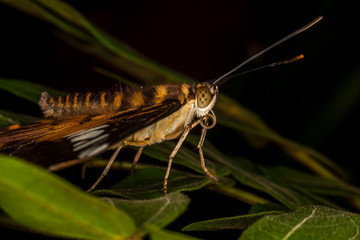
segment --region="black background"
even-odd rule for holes
[[[255,67],[303,54],[306,59],[288,65],[264,70],[233,79],[224,85],[220,90],[256,113],[273,129],[285,137],[317,149],[346,169],[352,177],[351,181],[355,184],[360,185],[356,167],[359,161],[360,150],[358,146],[360,89],[359,32],[359,21],[356,17],[356,7],[345,1],[334,0],[312,1],[237,1],[233,0],[221,1],[126,1],[76,1],[71,4],[96,25],[111,35],[130,45],[139,52],[164,65],[200,81],[214,79],[262,49],[321,15],[325,18],[312,28],[265,54],[251,64],[247,68]],[[93,67],[106,67],[102,62],[78,51],[56,36],[53,26],[40,20],[1,4],[0,9],[0,77],[21,79],[39,82],[67,92],[93,90],[101,90],[113,87],[114,81],[93,71]],[[240,136],[225,128],[218,125],[209,134],[208,139],[229,155],[239,154],[264,164],[274,165],[273,159],[282,154],[278,148],[252,151]],[[0,91],[1,108],[37,116],[42,116],[36,105],[19,100],[10,94]]]

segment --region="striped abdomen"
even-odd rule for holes
[[[135,88],[127,88],[121,91],[92,93],[75,93],[64,96],[55,97],[51,97],[47,92],[43,92],[39,101],[39,105],[43,112],[45,117],[60,118],[68,116],[83,115],[91,115],[89,116],[115,113],[121,111],[132,109],[138,109],[142,107],[149,106],[171,100],[179,101],[182,105],[187,101],[194,98],[194,91],[192,86],[185,84],[179,85],[161,85],[153,87]]]

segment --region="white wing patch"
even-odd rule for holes
[[[98,154],[107,149],[110,145],[105,141],[109,136],[109,134],[105,133],[105,129],[110,125],[102,125],[90,129],[84,130],[68,135],[67,137],[73,145],[73,152],[79,152],[77,157],[81,159],[84,158],[89,158]]]
[[[78,154],[78,158],[82,159],[85,158],[89,158],[93,156],[95,156],[99,153],[100,153],[108,148],[109,144],[108,143],[104,143],[104,144],[98,146],[94,146],[81,152]]]
[[[86,142],[86,140],[79,142],[75,143],[73,147],[74,147],[73,150],[74,151],[76,152],[80,150],[88,147],[96,143],[97,142],[102,141],[100,140],[108,138],[109,134],[102,134],[104,135],[100,135],[100,136],[89,141],[87,140]]]
[[[80,141],[78,140],[83,140],[88,138],[92,138],[97,136],[103,132],[104,132],[104,128],[108,127],[110,125],[101,125],[96,127],[84,130],[79,131],[75,133],[68,135],[67,138],[71,140],[73,142]]]

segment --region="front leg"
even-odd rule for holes
[[[202,148],[205,139],[206,131],[207,133],[207,128],[203,128],[202,130],[202,134],[201,135],[200,140],[197,147],[199,152],[201,166],[203,170],[209,178],[213,179],[216,182],[218,182],[218,180],[215,176],[210,173],[206,167],[203,153]]]
[[[190,131],[192,129],[204,120],[205,119],[201,118],[193,122],[193,123],[186,126],[180,131],[176,133],[166,136],[166,138],[171,139],[173,139],[171,137],[177,136],[181,134],[182,133],[181,137],[180,138],[172,152],[169,157],[168,167],[167,168],[164,180],[163,191],[164,191],[164,195],[167,195],[167,191],[168,179],[173,159],[182,145]],[[205,165],[204,156],[203,157],[202,146],[205,138],[206,130],[210,127],[207,127],[203,124],[201,124],[203,128],[201,137],[199,143],[197,147],[199,151],[201,166],[204,171],[208,177],[209,177],[218,183],[218,179],[209,172]]]
[[[174,158],[181,146],[185,140],[192,127],[191,125],[186,125],[181,136],[175,147],[169,157],[169,160],[168,165],[164,179],[163,190],[165,197],[167,194],[167,189],[168,179],[170,172],[171,167],[173,158]],[[197,125],[196,123],[195,127]]]

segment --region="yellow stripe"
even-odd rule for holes
[[[61,107],[62,105],[61,101],[62,99],[61,95],[59,98],[58,96],[58,100],[57,107]]]
[[[49,102],[49,104],[52,104],[54,102],[54,98],[52,97],[50,97]]]
[[[73,104],[72,107],[75,108],[77,107],[77,103],[78,93],[75,93],[73,100]]]
[[[89,93],[87,93],[85,100],[85,105],[86,107],[89,106],[90,99],[91,95],[90,91]]]
[[[100,105],[102,106],[106,106],[107,105],[105,97],[106,96],[106,92],[103,92],[101,95],[100,101]]]
[[[189,87],[191,87],[187,84],[182,84],[181,86],[181,90],[183,94],[180,94],[178,97],[178,99],[182,105],[183,103],[184,105],[184,101],[187,100],[189,92]]]
[[[181,89],[183,93],[185,96],[186,98],[188,96],[189,92],[189,87],[191,87],[187,84],[182,84],[181,87]]]
[[[120,107],[122,102],[122,97],[121,92],[116,92],[116,94],[114,98],[113,103],[116,107]]]
[[[140,91],[138,92],[134,92],[130,100],[131,100],[131,105],[135,108],[137,108],[144,105],[144,100],[143,95]]]
[[[11,130],[20,128],[22,126],[18,124],[15,125],[12,125],[7,128],[7,130]]]
[[[71,106],[69,104],[69,97],[71,96],[67,95],[66,98],[65,107],[69,108],[67,107]]]
[[[167,95],[167,90],[166,86],[162,85],[160,85],[156,87],[156,89],[153,102],[155,103],[153,104],[158,104],[164,101],[164,100]]]

